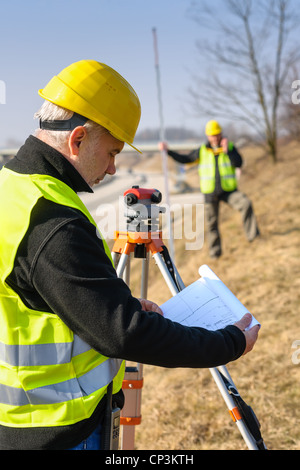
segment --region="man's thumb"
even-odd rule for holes
[[[250,313],[246,313],[239,321],[234,324],[243,331],[249,326],[252,320],[252,315]]]

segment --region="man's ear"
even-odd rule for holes
[[[87,135],[87,131],[85,127],[83,126],[77,126],[72,132],[69,138],[68,144],[69,148],[70,154],[78,156],[80,146],[82,142],[86,137]]]

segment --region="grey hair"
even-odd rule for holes
[[[62,120],[66,120],[71,118],[75,114],[71,111],[45,100],[41,107],[34,115],[34,119],[40,119],[43,121]],[[36,137],[42,137],[42,135],[46,136],[47,142],[54,147],[59,150],[63,150],[72,131],[57,131],[36,129],[35,134]],[[98,139],[100,135],[110,132],[102,126],[90,120],[88,120],[84,125],[88,132],[91,138]]]

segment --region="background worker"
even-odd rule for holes
[[[140,103],[134,90],[117,72],[106,65],[92,60],[83,60],[70,65],[53,78],[39,94],[45,101],[36,116],[40,118],[40,129],[28,138],[15,157],[0,171],[0,449],[99,449],[108,385],[113,382],[113,402],[122,408],[124,399],[122,385],[126,360],[166,367],[212,367],[232,361],[253,349],[258,333],[257,326],[245,331],[251,320],[251,315],[246,316],[235,325],[213,332],[198,328],[188,328],[164,318],[159,307],[149,300],[133,298],[129,288],[116,274],[106,242],[101,238],[95,222],[76,192],[93,192],[92,187],[106,176],[115,174],[115,159],[125,142],[132,146],[140,115]]]
[[[259,231],[256,219],[253,210],[251,202],[247,196],[238,189],[236,170],[242,167],[242,158],[232,142],[223,136],[220,124],[216,120],[212,120],[207,123],[205,131],[208,141],[199,148],[187,155],[183,155],[168,149],[167,143],[161,143],[159,148],[167,150],[169,155],[176,161],[183,164],[192,163],[199,163],[200,192],[204,194],[205,208],[205,215],[207,227],[209,250],[210,258],[217,258],[222,255],[221,238],[219,228],[219,206],[221,201],[228,203],[231,207],[237,210],[241,213],[243,226],[247,239],[251,242],[259,235]]]

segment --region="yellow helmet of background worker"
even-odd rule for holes
[[[222,129],[218,122],[214,120],[210,120],[206,125],[205,131],[206,135],[210,136],[217,135],[222,133]]]
[[[91,120],[99,124],[108,130],[117,139],[128,144],[139,152],[141,152],[132,145],[139,122],[141,113],[141,108],[139,99],[136,93],[129,83],[117,72],[110,67],[102,63],[92,60],[82,60],[72,64],[61,71],[58,75],[53,77],[50,81],[39,93],[42,98]]]

